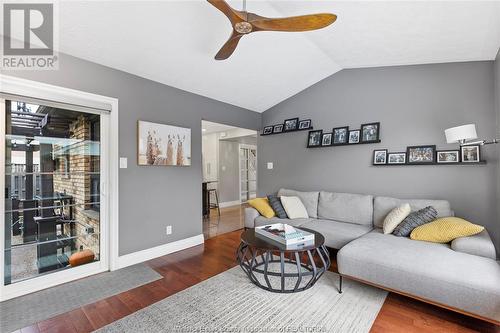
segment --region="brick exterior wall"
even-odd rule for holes
[[[91,186],[92,158],[90,155],[91,124],[87,117],[82,115],[74,122],[70,126],[71,139],[75,139],[82,140],[65,149],[70,153],[60,156],[56,160],[56,171],[54,177],[54,192],[58,192],[73,196],[73,204],[79,204],[73,207],[73,219],[79,222],[75,224],[76,231],[76,235],[81,236],[74,242],[78,251],[81,247],[92,250],[95,254],[97,260],[99,257],[99,235],[87,235],[85,224],[86,225],[93,227],[95,233],[99,233],[99,212],[92,211],[89,203],[92,202],[91,193]],[[64,213],[69,214],[69,209]],[[64,231],[69,233],[69,229]],[[66,174],[65,175],[65,171],[70,171]]]

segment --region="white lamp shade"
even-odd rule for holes
[[[476,128],[475,124],[466,124],[468,125],[464,125],[447,129],[445,130],[445,134],[447,142],[448,143],[455,143],[464,141],[469,140],[477,139],[477,135]]]

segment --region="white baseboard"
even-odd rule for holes
[[[240,200],[236,200],[236,201],[223,202],[219,203],[219,207],[222,208],[233,206],[239,205],[241,204]]]
[[[115,269],[119,269],[153,259],[162,256],[175,252],[183,250],[191,247],[199,245],[204,243],[204,238],[203,233],[199,235],[195,236],[170,243],[158,246],[148,249],[124,255],[118,257],[117,264]]]

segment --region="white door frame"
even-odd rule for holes
[[[102,255],[99,262],[92,263],[22,281],[10,285],[4,286],[4,279],[5,219],[5,199],[0,200],[0,301],[6,300],[94,274],[118,268],[118,216],[119,212],[118,205],[119,184],[118,129],[118,99],[89,93],[10,76],[2,75],[0,79],[0,92],[8,94],[17,95],[96,109],[111,109],[110,114],[101,116],[101,130],[105,130],[101,136],[102,165],[108,166],[101,171],[101,197],[106,198],[104,208],[101,212],[108,222],[101,226],[100,242]],[[0,104],[0,189],[5,189],[5,106]]]
[[[258,164],[258,155],[257,146],[255,145],[243,144],[239,144],[238,153],[238,161],[239,169],[238,167],[239,177],[238,175],[239,181],[239,199],[240,203],[244,203],[241,199],[241,185],[242,181],[241,172],[241,158],[240,154],[241,152],[241,148],[254,149],[255,149],[256,153],[256,167]],[[257,181],[258,179],[258,168],[256,168],[256,179]],[[256,194],[257,194],[257,182],[256,180]]]

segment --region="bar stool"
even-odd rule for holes
[[[220,211],[218,195],[217,189],[208,189],[208,193],[209,209],[213,208],[217,208],[218,214],[220,217]],[[211,203],[211,194],[214,193],[216,203]]]

